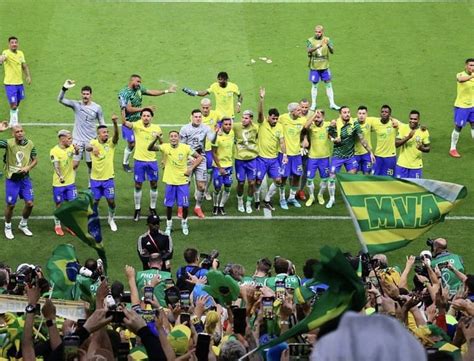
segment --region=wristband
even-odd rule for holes
[[[164,89],[164,94],[168,94],[169,92],[169,91],[167,88],[165,91]]]
[[[68,91],[68,89],[63,86],[62,89],[64,92]]]
[[[291,323],[289,321],[285,321],[284,320],[280,321],[280,324],[283,325],[288,325]]]
[[[54,326],[54,321],[52,320],[46,320],[46,325],[48,328]]]

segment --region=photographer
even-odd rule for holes
[[[447,240],[442,238],[438,238],[433,240],[429,239],[428,238],[427,245],[431,247],[431,252],[433,256],[431,261],[431,265],[434,269],[437,265],[440,270],[442,282],[444,286],[449,288],[449,293],[452,297],[462,286],[462,282],[448,266],[449,263],[460,272],[464,273],[464,265],[461,256],[449,252],[448,249]]]
[[[148,262],[151,254],[158,253],[160,254],[163,262],[161,269],[170,272],[170,261],[173,255],[173,245],[171,236],[165,235],[160,229],[160,220],[159,216],[153,214],[148,216],[147,221],[148,231],[140,236],[137,241],[137,251],[143,266],[143,270],[148,270],[149,268]]]
[[[198,279],[206,276],[207,273],[210,268],[217,269],[219,265],[218,256],[218,252],[216,251],[211,252],[211,254],[206,256],[200,264],[199,253],[197,249],[191,248],[187,248],[184,252],[183,256],[187,265],[182,267],[177,270],[177,281],[176,286],[181,290],[189,290],[191,293],[195,285],[190,281],[191,276],[195,277]]]
[[[271,261],[267,258],[262,258],[257,261],[256,268],[253,276],[247,276],[242,278],[241,285],[248,284],[261,287],[264,286],[266,279],[271,276],[271,269],[272,265]]]
[[[88,289],[92,295],[95,295],[100,284],[99,277],[103,274],[102,264],[102,260],[87,259],[84,265],[80,270],[77,276],[76,281],[72,290],[72,296],[74,300],[82,300],[83,289]]]
[[[144,287],[150,285],[152,281],[155,277],[159,277],[160,281],[154,288],[153,293],[155,297],[162,306],[166,306],[164,289],[166,288],[165,279],[172,279],[171,273],[161,270],[162,262],[162,257],[158,253],[154,253],[150,255],[148,265],[149,269],[142,271],[136,273],[136,282],[138,290],[139,296],[142,297],[144,293]]]

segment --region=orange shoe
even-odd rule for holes
[[[306,200],[306,196],[304,190],[298,190],[296,194],[296,198],[297,198],[302,201],[305,201]]]
[[[76,236],[76,235],[70,228],[66,227],[66,231],[72,235],[72,236]]]
[[[56,225],[54,229],[54,230],[56,234],[56,235],[60,236],[64,236],[64,233],[60,225]]]
[[[201,208],[199,207],[195,207],[194,210],[194,214],[201,219],[204,219],[205,217],[205,216]]]
[[[178,207],[177,212],[177,217],[180,219],[184,218],[183,217],[183,209],[182,207]]]
[[[449,155],[452,157],[456,158],[460,158],[461,156],[456,149],[452,149],[449,151]]]

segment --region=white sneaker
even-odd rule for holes
[[[326,203],[326,208],[328,209],[332,208],[335,202],[335,199],[334,198],[330,198],[327,204]]]
[[[110,227],[111,231],[116,232],[117,230],[118,229],[116,224],[113,218],[109,217],[108,219],[108,223]]]
[[[182,224],[182,231],[183,235],[186,235],[186,237],[189,233],[189,229],[187,224]]]
[[[10,228],[4,228],[5,237],[10,240],[14,239],[14,234],[13,236],[12,229]]]
[[[33,233],[29,230],[27,225],[21,225],[21,223],[18,227],[18,229],[22,231],[25,235],[30,237],[33,236]]]
[[[208,201],[212,200],[212,195],[208,192],[206,192],[205,195],[205,199]]]
[[[238,202],[238,211],[243,213],[245,212],[245,208],[243,204],[243,202]]]
[[[246,212],[247,214],[251,214],[253,212],[252,207],[252,206],[251,202],[247,202],[246,205]]]

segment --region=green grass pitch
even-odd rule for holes
[[[133,72],[141,74],[145,87],[162,89],[169,86],[163,80],[202,90],[214,81],[218,71],[228,71],[231,80],[239,85],[244,97],[243,109],[256,109],[259,85],[267,88],[266,106],[274,106],[284,113],[287,103],[310,97],[305,40],[312,35],[314,26],[321,23],[335,43],[335,53],[330,59],[336,103],[349,105],[354,110],[361,104],[368,105],[370,114],[377,114],[381,104],[390,103],[395,117],[406,122],[409,110],[418,109],[431,134],[432,153],[425,155],[425,177],[471,186],[474,148],[468,128],[462,132],[458,150],[464,157],[458,160],[447,157],[452,126],[452,110],[456,89],[455,74],[463,69],[465,59],[473,56],[472,4],[468,2],[430,3],[183,3],[72,1],[6,1],[0,2],[0,42],[6,49],[8,36],[17,35],[32,73],[33,84],[26,87],[27,98],[21,106],[20,118],[23,123],[72,123],[74,113],[55,101],[64,79],[73,78],[80,84],[67,95],[71,98],[79,98],[79,88],[87,83],[93,87],[94,100],[102,105],[107,119],[118,110],[117,93]],[[301,266],[307,257],[317,257],[320,245],[332,244],[351,251],[358,251],[358,245],[351,221],[346,219],[298,219],[299,216],[347,216],[342,200],[337,196],[337,205],[330,210],[317,206],[284,212],[278,208],[274,216],[288,215],[295,218],[284,220],[211,220],[209,201],[203,205],[209,219],[202,221],[190,220],[190,235],[186,238],[177,230],[173,235],[175,246],[175,265],[182,263],[181,254],[186,246],[195,246],[204,252],[214,248],[221,250],[221,262],[240,262],[252,273],[255,260],[263,256],[285,255]],[[24,261],[44,265],[54,246],[66,241],[74,243],[81,261],[95,253],[68,236],[61,238],[54,235],[52,220],[30,220],[34,238],[26,238],[17,231],[13,242],[0,237],[0,259],[14,265]],[[50,148],[56,144],[56,132],[64,126],[26,126],[27,136],[35,142],[39,151],[39,166],[31,172],[36,192],[34,216],[50,216],[54,208],[50,188],[52,171],[48,155]],[[118,220],[119,233],[112,234],[104,223],[103,230],[112,278],[124,279],[121,269],[125,263],[140,266],[135,250],[136,237],[145,231],[145,221],[135,223],[131,220]],[[200,99],[178,94],[145,99],[145,104],[157,105],[156,123],[183,124],[188,121],[190,111],[198,106]],[[474,222],[470,220],[450,220],[434,228],[427,236],[447,236],[452,250],[463,255],[468,266],[474,262],[474,254],[469,248]],[[121,139],[116,155],[117,214],[130,217],[133,212],[133,177],[120,169],[124,143]],[[425,247],[423,239],[388,255],[393,263],[404,264],[405,255],[418,252]],[[468,197],[454,212],[453,216],[474,216],[472,196]],[[0,119],[9,117],[7,103],[2,91],[0,98]],[[80,189],[87,186],[85,167],[83,163],[78,174],[77,183]],[[234,191],[227,207],[231,216],[237,216]],[[318,99],[321,107],[329,105],[321,85]],[[144,186],[143,205],[148,203],[148,187]],[[271,57],[273,64],[262,63],[258,57]],[[162,215],[162,189],[160,185],[159,210]],[[20,215],[21,202],[14,213]],[[329,111],[328,119],[337,115]],[[250,66],[251,58],[258,61]],[[0,198],[3,203],[3,189]]]

